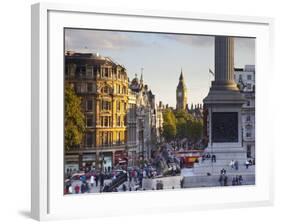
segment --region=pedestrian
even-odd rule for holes
[[[131,184],[133,176],[133,171],[132,169],[129,173],[129,181]]]
[[[238,181],[239,179],[239,185],[242,185],[243,181],[242,175],[239,175]]]
[[[122,190],[125,192],[127,189],[126,185],[124,183],[122,186]]]
[[[144,168],[142,174],[144,179],[145,177],[146,179],[146,170]]]
[[[236,170],[240,169],[239,168],[239,165],[237,160],[235,160],[234,165]]]
[[[100,175],[100,186],[103,187],[104,185],[104,174],[102,172]]]
[[[141,189],[142,187],[143,175],[141,173],[139,176],[139,183]]]
[[[228,178],[225,174],[224,179],[224,186],[227,186],[228,184]]]
[[[94,176],[92,174],[90,178],[90,184],[92,188],[94,185]]]
[[[236,178],[234,177],[233,176],[232,183],[233,186],[236,185]]]
[[[234,160],[231,160],[230,164],[228,165],[232,168],[230,169],[234,169]]]
[[[224,175],[222,174],[220,175],[219,180],[221,186],[223,186]],[[222,173],[222,172],[221,172]]]
[[[98,186],[99,177],[98,172],[95,177],[96,187]]]
[[[76,194],[78,194],[80,190],[80,188],[78,184],[77,184],[74,189]]]
[[[245,164],[247,170],[250,164],[248,160],[246,160]]]
[[[86,188],[86,192],[90,193],[90,188],[88,182],[85,183]]]
[[[73,193],[73,189],[71,183],[68,188],[68,193],[71,194]]]
[[[211,160],[212,162],[216,162],[216,155],[212,155]]]
[[[239,176],[237,174],[235,178],[236,185],[239,185]]]
[[[86,191],[86,187],[84,182],[81,186],[81,193],[85,193]]]
[[[183,188],[184,184],[184,179],[183,177],[180,181],[180,187]]]

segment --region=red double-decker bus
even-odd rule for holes
[[[188,168],[192,168],[196,162],[197,162],[204,152],[204,150],[200,149],[194,149],[192,150],[184,150],[176,152],[176,155],[180,160],[184,167]]]

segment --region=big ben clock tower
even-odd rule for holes
[[[186,109],[187,99],[187,89],[185,84],[184,81],[182,70],[181,69],[181,73],[180,76],[179,81],[176,92],[176,101],[177,99],[176,105],[176,109],[179,110]]]

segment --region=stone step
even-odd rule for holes
[[[202,166],[207,165],[209,166],[213,164],[214,165],[229,165],[231,161],[230,160],[226,160],[220,159],[221,160],[216,160],[216,162],[212,162],[207,160],[208,161],[204,160],[206,161],[199,161],[199,162],[194,164],[194,166]],[[238,165],[245,165],[246,160],[235,160],[238,161]]]
[[[196,176],[184,177],[183,183],[183,187],[185,188],[198,187],[204,187],[221,186],[221,184],[219,181],[220,175],[214,175],[210,176]],[[242,175],[243,181],[242,180],[242,185],[254,185],[255,183],[255,174],[236,174],[238,175]],[[227,174],[228,180],[228,186],[232,185],[232,181],[233,177],[236,177],[236,175],[233,175],[229,174],[228,176]]]
[[[193,168],[193,171],[194,175],[200,174],[205,175],[208,173],[215,174],[220,174],[221,170],[224,169],[225,169],[227,174],[230,173],[236,174],[237,173],[255,173],[255,166],[249,166],[248,169],[244,166],[239,166],[238,170],[232,168],[228,166],[206,166],[204,167],[200,166],[202,167],[197,167]]]

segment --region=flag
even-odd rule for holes
[[[209,73],[210,73],[214,76],[215,75],[213,71],[209,68]]]

